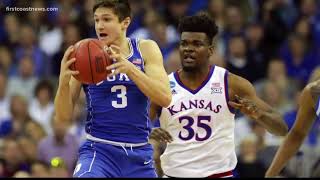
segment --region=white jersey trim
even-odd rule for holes
[[[319,118],[320,114],[320,96],[317,102],[316,110],[316,114]]]

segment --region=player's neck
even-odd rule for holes
[[[179,72],[179,77],[183,84],[192,89],[197,89],[207,78],[211,68],[211,66],[206,66],[209,68],[202,68],[196,71],[185,71],[183,70]]]
[[[125,57],[126,57],[131,53],[130,50],[131,50],[130,47],[129,42],[126,36],[122,36],[119,40],[118,39],[117,46],[119,46],[121,50],[121,54]]]

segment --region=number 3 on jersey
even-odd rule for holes
[[[204,141],[211,137],[212,131],[212,130],[210,126],[204,123],[204,121],[211,122],[211,116],[198,116],[197,121],[197,127],[205,130],[206,134],[204,137],[199,137],[199,133],[195,133],[194,129],[192,127],[194,123],[195,122],[193,118],[189,116],[182,116],[184,117],[180,117],[179,120],[180,124],[184,122],[182,121],[186,121],[187,123],[183,128],[188,131],[187,136],[183,136],[182,133],[182,131],[180,131],[179,136],[180,139],[186,141],[192,139],[195,135],[195,139],[198,141]]]
[[[118,108],[118,109],[122,108],[126,108],[128,104],[127,99],[127,90],[126,86],[120,85],[116,85],[118,86],[114,86],[111,88],[111,92],[113,93],[117,93],[117,98],[120,99],[116,101],[112,101],[112,105],[114,108]]]

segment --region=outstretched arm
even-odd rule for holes
[[[247,80],[239,76],[230,73],[228,78],[229,82],[229,86],[230,100],[229,105],[240,110],[244,114],[248,116],[252,119],[256,121],[264,127],[271,133],[277,135],[283,136],[287,134],[288,129],[281,115],[262,100],[258,97],[252,84]]]
[[[303,91],[301,95],[299,104],[299,108],[296,120],[293,127],[288,134],[279,148],[271,165],[266,173],[266,177],[272,177],[277,176],[284,167],[291,157],[292,157],[296,154],[308,133],[315,119],[315,114],[314,103],[310,91],[310,87],[307,86]]]

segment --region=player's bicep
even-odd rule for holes
[[[258,96],[254,87],[249,81],[239,76],[229,73],[230,74],[228,78],[229,78],[230,86],[232,89],[232,95],[237,95],[241,97],[245,98],[252,101],[258,108],[263,110],[267,112],[271,112],[272,111],[272,107],[266,103],[259,97]]]
[[[148,77],[150,77],[155,80],[161,81],[161,82],[169,84],[169,80],[163,64],[163,57],[161,52],[157,44],[153,41],[149,40],[145,40],[140,43],[140,45],[144,60],[145,60],[145,72]]]

